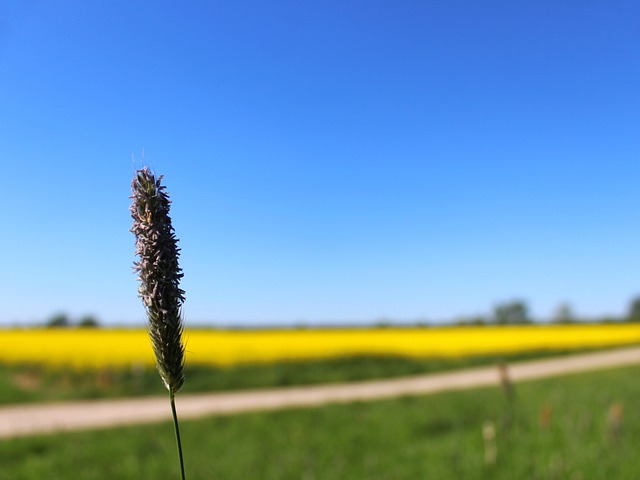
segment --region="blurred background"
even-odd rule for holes
[[[0,6],[0,198],[4,227],[0,240],[0,414],[44,403],[166,394],[155,369],[135,277],[129,194],[135,170],[148,165],[168,187],[184,273],[187,374],[183,395],[383,379],[485,366],[501,383],[482,389],[231,416],[212,416],[182,423],[188,479],[506,479],[635,480],[640,429],[638,365],[518,384],[509,376],[514,362],[626,345],[631,363],[640,363],[640,311],[639,254],[640,3],[629,1],[430,1],[221,2],[1,0]],[[179,478],[172,425],[166,423],[1,439],[0,480]]]
[[[183,256],[186,324],[219,326],[414,322],[437,323],[492,313],[496,304],[523,299],[532,317],[547,321],[566,303],[583,319],[623,316],[636,293],[640,259],[635,253],[640,236],[637,208],[638,157],[640,10],[634,2],[406,2],[399,6],[383,2],[189,2],[7,2],[0,5],[0,163],[0,193],[4,215],[1,325],[30,325],[63,313],[77,322],[90,315],[106,325],[144,325],[144,313],[136,294],[128,199],[133,170],[147,164],[164,179],[173,201],[172,213]]]

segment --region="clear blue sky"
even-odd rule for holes
[[[535,316],[548,319],[560,303],[569,302],[578,316],[621,315],[640,288],[640,3],[632,1],[333,1],[315,2],[21,1],[0,2],[0,198],[2,205],[0,324],[40,322],[57,312],[95,315],[104,323],[144,324],[144,314],[131,266],[135,256],[128,199],[134,169],[148,163],[165,181],[173,201],[172,215],[182,251],[186,324],[284,323],[430,319],[439,321],[491,311],[496,302],[524,298]]]

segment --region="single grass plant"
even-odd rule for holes
[[[175,404],[175,395],[184,383],[184,361],[185,351],[182,339],[183,330],[182,307],[185,292],[179,287],[183,274],[178,262],[180,250],[177,246],[177,240],[169,213],[170,209],[170,201],[166,188],[161,182],[162,176],[157,177],[146,167],[136,172],[132,184],[132,202],[130,210],[133,221],[131,232],[135,235],[138,260],[134,264],[134,268],[138,275],[139,285],[138,293],[144,305],[148,320],[148,329],[160,376],[169,394],[177,445],[182,480],[185,479],[184,464],[178,419]]]

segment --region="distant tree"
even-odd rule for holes
[[[491,323],[485,317],[481,315],[477,315],[469,318],[467,324],[473,326],[485,326],[489,323]]]
[[[562,324],[574,323],[576,320],[570,305],[566,303],[561,303],[557,308],[552,319],[552,322]]]
[[[632,321],[640,321],[640,296],[635,296],[630,303],[629,309],[627,317],[627,320]]]
[[[430,328],[432,325],[427,318],[420,318],[415,321],[415,327],[420,328]]]
[[[497,305],[494,308],[494,322],[501,325],[511,325],[531,323],[531,319],[529,318],[528,307],[524,301],[517,300]]]
[[[49,327],[67,327],[71,324],[67,315],[63,313],[58,313],[53,316],[47,321],[46,325]]]
[[[384,317],[377,319],[374,324],[375,328],[382,329],[384,329],[389,328],[393,326],[393,322],[390,318]]]
[[[79,327],[86,328],[94,328],[99,327],[99,323],[98,321],[94,316],[90,315],[85,315],[85,316],[81,318],[78,324]]]
[[[473,316],[466,316],[457,318],[453,321],[453,325],[460,326],[484,326],[490,323],[486,318],[481,315],[477,315]]]

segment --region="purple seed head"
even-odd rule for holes
[[[145,307],[148,319],[148,328],[160,375],[167,389],[173,393],[177,392],[184,383],[184,346],[182,340],[183,327],[181,307],[184,301],[184,291],[178,286],[183,275],[178,262],[180,250],[177,246],[177,239],[169,216],[170,202],[166,189],[161,183],[162,176],[157,177],[146,167],[136,171],[132,184],[132,203],[130,209],[133,220],[131,231],[135,236],[136,254],[139,260],[134,263],[134,270],[138,274],[139,286],[138,293]]]

